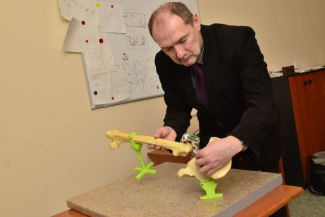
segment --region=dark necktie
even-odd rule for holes
[[[210,106],[208,102],[206,90],[204,79],[204,74],[202,69],[200,65],[197,62],[193,65],[192,66],[195,71],[197,76],[196,87],[196,98],[200,105],[204,108],[209,112],[212,113],[211,107]]]

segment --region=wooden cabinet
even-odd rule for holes
[[[308,169],[306,161],[307,157],[319,151],[325,151],[325,85],[325,70],[316,72],[294,76],[288,78],[289,82],[295,119],[300,151],[301,159],[303,163],[302,165],[305,179],[307,183],[306,174]]]
[[[296,185],[304,187],[304,184],[307,183],[307,157],[319,151],[325,151],[325,70],[320,70],[303,74],[296,74],[289,76],[285,76],[272,79],[275,90],[275,98],[278,104],[282,121],[282,126],[281,130],[285,140],[285,146],[283,156],[283,164],[286,183],[290,185]]]

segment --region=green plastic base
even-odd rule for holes
[[[223,194],[221,193],[215,193],[215,189],[217,185],[217,181],[215,180],[210,180],[212,181],[200,182],[200,186],[206,191],[206,195],[205,195],[199,198],[202,200],[216,198],[223,197]]]
[[[157,172],[158,171],[154,170],[149,169],[154,166],[154,164],[152,161],[147,167],[143,168],[136,167],[135,170],[135,171],[139,171],[140,172],[136,178],[136,179],[140,180],[138,179],[141,179],[144,174],[148,173],[152,174],[156,174]]]
[[[152,162],[147,166],[146,167],[141,153],[141,149],[143,145],[144,144],[139,143],[135,143],[133,140],[133,136],[138,134],[137,133],[136,131],[129,136],[131,144],[131,149],[135,150],[137,153],[141,163],[142,167],[143,168],[136,167],[135,170],[136,171],[140,172],[136,178],[137,180],[141,179],[144,174],[148,173],[153,174],[157,174],[155,173],[158,171],[154,170],[149,169],[152,168],[154,166],[154,162]]]

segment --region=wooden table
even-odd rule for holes
[[[173,154],[166,151],[152,151],[147,153],[147,155],[151,158],[154,163],[155,167],[156,166],[165,162],[180,163],[187,164],[190,159],[186,157],[178,156],[174,156]],[[283,183],[285,184],[284,172],[283,167],[282,158],[280,158],[279,167],[279,171],[282,175],[283,179]],[[243,162],[241,158],[239,164],[239,169],[246,169],[246,167]],[[287,213],[287,217],[290,217],[289,207],[287,203],[286,207]]]
[[[272,175],[267,173],[264,174],[257,172],[241,170],[232,170],[222,179],[217,182],[220,184],[218,190],[226,195],[234,195],[218,202],[219,207],[212,207],[215,201],[202,203],[198,201],[196,197],[199,197],[202,192],[201,188],[197,186],[196,180],[187,178],[183,179],[179,179],[175,174],[179,169],[183,168],[182,164],[169,163],[165,163],[155,167],[158,173],[154,176],[144,176],[143,179],[136,181],[135,174],[115,182],[82,194],[68,200],[71,208],[77,206],[79,211],[81,207],[95,211],[99,209],[103,214],[105,209],[110,211],[112,216],[114,216],[115,208],[108,208],[105,203],[107,202],[115,207],[114,203],[120,203],[119,201],[127,201],[128,206],[125,210],[133,212],[138,211],[139,204],[151,213],[157,212],[161,214],[161,207],[167,206],[169,203],[174,204],[180,201],[188,201],[181,205],[182,209],[175,210],[178,216],[182,216],[182,212],[186,216],[191,213],[191,204],[203,209],[207,216],[212,216],[217,213],[229,210],[228,214],[233,212],[234,210],[226,208],[232,204],[242,211],[232,214],[237,217],[242,216],[268,216],[282,207],[304,191],[301,187],[282,185],[278,185],[280,176],[276,174]],[[84,217],[87,216],[73,210],[69,210],[62,213],[55,215],[55,217]],[[167,189],[163,191],[158,190],[161,197],[157,197],[156,191],[162,183]],[[244,201],[249,201],[253,197],[259,198],[254,202],[243,207]],[[263,194],[260,198],[256,193],[258,189],[262,189],[262,185],[264,190],[268,192]],[[152,206],[152,201],[162,202],[161,206],[156,205]],[[186,195],[186,188],[193,190],[192,194]],[[151,203],[148,199],[146,203],[142,198],[151,198]],[[270,183],[275,188],[268,190],[265,188],[270,188]],[[253,182],[249,185],[245,185],[249,180]],[[241,193],[239,189],[243,189],[243,191],[246,196]],[[197,210],[193,210],[193,214],[198,214]],[[116,201],[109,200],[112,196]],[[142,208],[141,216],[145,213]],[[176,189],[174,186],[182,186]],[[144,187],[143,182],[148,184]],[[183,191],[185,194],[178,194]],[[187,210],[185,212],[181,211],[183,209]],[[143,188],[148,190],[144,192]],[[156,210],[150,210],[151,207]],[[242,198],[246,198],[243,202]]]
[[[289,186],[285,185],[281,185],[276,188],[255,202],[240,212],[233,217],[245,217],[249,216],[260,217],[266,217],[270,215],[282,207],[302,193],[303,189],[301,187]],[[80,213],[70,209],[52,217],[88,217]]]

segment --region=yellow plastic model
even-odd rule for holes
[[[174,156],[186,156],[192,150],[192,146],[189,144],[185,144],[167,140],[161,139],[160,138],[156,139],[153,137],[138,135],[134,135],[133,137],[133,141],[137,142],[135,143],[139,143],[152,144],[157,145],[173,151]],[[118,149],[120,144],[124,142],[129,142],[129,138],[130,134],[123,133],[118,130],[111,130],[106,132],[106,136],[112,140],[109,144],[110,149]]]
[[[198,168],[195,164],[196,159],[192,158],[187,164],[186,168],[182,169],[178,171],[178,177],[196,177],[200,182],[200,186],[208,193],[204,196],[200,197],[200,199],[207,199],[219,197],[223,195],[219,193],[215,193],[215,187],[218,185],[216,180],[223,177],[227,174],[231,167],[231,160],[223,167],[210,176],[207,176],[201,173]],[[173,151],[174,156],[187,156],[192,150],[192,146],[187,143],[182,143],[161,139],[160,138],[156,139],[154,137],[144,136],[132,134],[133,141],[137,143],[154,144]],[[120,144],[124,142],[130,142],[130,134],[123,133],[118,130],[111,130],[106,132],[106,136],[112,140],[109,144],[110,149],[118,149]],[[219,139],[215,137],[210,138],[210,142]]]
[[[187,163],[187,167],[178,171],[178,177],[196,177],[199,181],[203,182],[208,181],[215,180],[219,179],[223,177],[227,174],[231,167],[231,160],[223,167],[217,171],[213,174],[209,176],[207,176],[203,174],[199,171],[199,169],[195,164],[196,159],[194,157],[192,160]],[[209,142],[213,141],[219,138],[215,137],[212,137]]]

